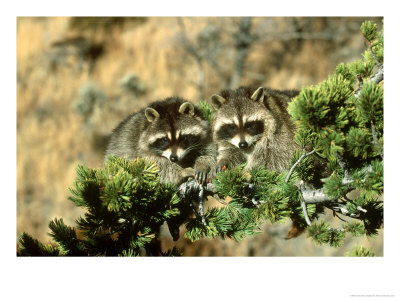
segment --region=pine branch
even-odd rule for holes
[[[384,66],[385,65],[381,64],[376,72],[367,82],[372,82],[376,84],[379,84],[384,78]],[[355,93],[354,96],[359,99],[361,91],[361,87],[359,87]]]
[[[316,150],[314,149],[306,154],[304,150],[302,151],[304,152],[303,154],[298,160],[291,168],[285,180],[286,183],[289,182],[291,176],[298,164],[300,164],[302,160],[316,152]]]
[[[376,56],[372,48],[372,42],[367,38],[363,32],[361,32],[365,40],[368,45],[369,50],[373,57],[377,65],[379,66],[383,65],[381,63]]]
[[[372,45],[369,41],[369,49],[374,59],[378,66],[379,66],[383,65],[381,63],[376,56],[372,49]]]
[[[199,211],[203,226],[207,226],[207,223],[204,216],[203,206],[204,188],[202,185],[199,185],[199,192],[198,201]]]
[[[321,204],[334,203],[337,199],[334,197],[327,195],[323,189],[324,188],[318,189],[307,188],[301,187],[301,193],[305,204]],[[179,188],[180,196],[187,199],[193,198],[193,192],[196,196],[196,200],[200,199],[201,185],[194,180],[193,180],[182,183]],[[201,199],[204,199],[204,195],[211,195],[218,192],[215,185],[211,183],[207,183],[207,185],[202,187],[204,193]],[[254,191],[255,186],[251,183],[243,183],[244,190],[250,191]],[[253,193],[250,192],[246,194],[252,202],[259,204],[263,204],[263,202],[258,201],[253,197]],[[349,178],[343,178],[342,183],[344,185],[350,185],[354,182],[352,178],[348,177]],[[372,166],[368,166],[361,171],[364,175],[373,172]],[[225,201],[216,199],[223,204],[227,204]],[[310,154],[310,153],[315,151],[314,150],[306,154]],[[339,212],[344,210],[340,208]],[[349,186],[349,192],[351,189]],[[339,204],[338,207],[342,207]]]

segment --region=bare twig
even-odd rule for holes
[[[206,226],[208,226],[207,225],[204,214],[203,209],[203,203],[204,191],[204,187],[201,185],[199,185],[200,190],[199,193],[198,199],[199,205],[199,212],[201,219],[203,225]]]
[[[304,213],[305,220],[308,226],[311,226],[311,222],[308,215],[307,208],[307,204],[305,202],[302,194],[303,182],[301,182],[300,187],[300,196],[301,206],[303,210],[303,215]]]
[[[326,206],[336,212],[349,217],[358,219],[362,217],[362,214],[358,213],[360,214],[350,213],[349,211],[344,203],[334,202],[333,202],[328,206]]]
[[[353,205],[357,205],[356,209],[359,211],[364,212],[362,213],[367,213],[367,210],[356,204],[354,201],[350,199],[345,195],[344,197],[346,201],[347,201],[353,204]]]
[[[309,156],[316,152],[316,151],[314,148],[313,150],[307,153],[304,151],[302,155],[291,168],[285,180],[286,184],[289,181],[291,176],[298,164],[300,164],[300,162],[308,156]]]
[[[359,206],[358,205],[356,209],[359,211],[364,212],[362,213],[367,213],[367,210]]]
[[[308,215],[306,204],[304,200],[302,198],[301,202],[301,206],[303,210],[303,215],[304,213],[305,220],[308,226],[311,226],[311,222]]]

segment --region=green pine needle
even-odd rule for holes
[[[363,247],[364,246],[357,246],[345,253],[345,256],[352,257],[374,257],[375,255],[372,249]]]
[[[370,21],[367,21],[363,22],[360,29],[362,33],[367,40],[371,42],[372,40],[376,39],[377,35],[377,24],[374,23]]]
[[[60,256],[66,254],[57,247],[55,247],[51,245],[45,245],[38,241],[39,240],[34,239],[29,235],[25,233],[22,233],[19,237],[18,239],[19,247],[18,255],[25,256]]]
[[[214,123],[213,122],[213,115],[214,111],[212,107],[209,103],[204,100],[201,101],[196,104],[196,105],[200,110],[202,113],[204,118],[209,121],[210,124]]]

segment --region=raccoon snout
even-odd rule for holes
[[[173,162],[177,162],[178,160],[178,156],[177,155],[173,155],[173,153],[170,157],[170,160]]]
[[[248,143],[245,141],[241,141],[239,144],[239,148],[244,149],[246,149],[248,147]]]

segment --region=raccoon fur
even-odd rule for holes
[[[213,152],[211,127],[208,121],[202,116],[201,111],[190,102],[178,97],[171,97],[152,103],[148,107],[130,115],[113,130],[106,152],[106,156],[112,155],[134,159],[141,157],[149,158],[157,163],[160,173],[160,183],[172,183],[178,185],[191,176],[196,177],[201,183],[205,182],[211,169],[215,164],[215,156]]]
[[[259,87],[259,88],[241,87],[235,90],[224,90],[218,95],[212,95],[211,100],[214,109],[213,132],[213,138],[217,151],[217,172],[225,167],[230,168],[240,164],[246,163],[245,171],[258,167],[279,171],[283,171],[288,167],[297,146],[293,139],[296,128],[287,111],[288,102],[300,92],[293,90],[286,90],[282,91]]]

